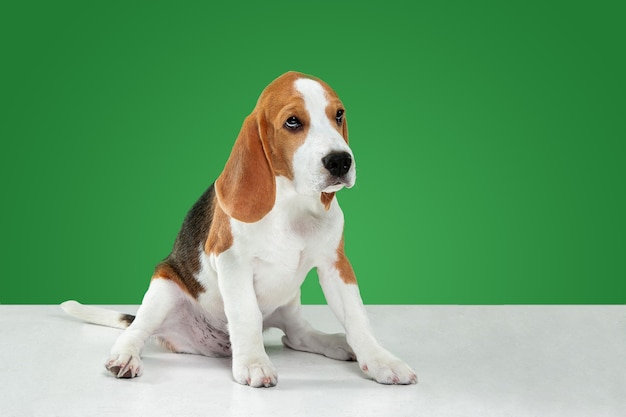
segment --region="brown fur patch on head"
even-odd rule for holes
[[[344,283],[349,284],[356,285],[357,283],[356,277],[353,269],[345,253],[344,244],[344,239],[342,235],[339,245],[337,249],[337,259],[335,263],[335,266],[338,271],[340,276]]]
[[[303,144],[308,132],[309,116],[304,104],[304,100],[300,94],[295,88],[295,80],[302,78],[309,78],[303,74],[292,72],[287,72],[269,84],[258,99],[256,110],[263,121],[270,149],[271,159],[275,174],[283,176],[289,179],[293,179],[293,157],[297,149]],[[304,125],[302,129],[292,131],[285,128],[285,122],[292,116],[297,117]]]
[[[347,121],[345,112],[345,108],[342,102],[332,88],[327,84],[320,80],[316,80],[321,84],[325,91],[326,97],[328,101],[328,104],[326,108],[326,114],[331,123],[343,137],[346,143],[349,143],[348,136],[348,132]],[[336,119],[337,113],[339,110],[343,111],[343,119],[341,124],[337,124]]]

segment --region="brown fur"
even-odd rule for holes
[[[233,245],[233,237],[231,232],[229,219],[227,214],[226,214],[217,203],[213,217],[213,224],[205,244],[205,252],[208,253],[219,254],[225,251]]]
[[[171,265],[165,262],[161,262],[155,269],[153,279],[167,279],[172,281],[177,284],[180,288],[194,298],[197,299],[200,293],[206,291],[203,287],[195,278],[191,279],[183,279],[174,269]]]
[[[215,186],[219,204],[229,216],[244,222],[256,222],[269,212],[273,206],[275,198],[275,177],[269,158],[269,148],[266,137],[260,134],[256,115],[254,113],[247,117],[223,171],[216,181]]]
[[[330,193],[321,192],[321,197],[320,199],[326,210],[329,210],[330,206],[335,194],[334,192]]]
[[[347,284],[357,284],[356,276],[352,267],[345,253],[343,235],[342,238],[337,249],[337,259],[335,263],[335,266],[339,272],[341,279]]]

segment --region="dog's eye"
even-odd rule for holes
[[[344,115],[344,110],[341,109],[337,111],[336,116],[336,120],[338,125],[341,125],[343,121]]]
[[[302,125],[302,124],[298,118],[294,116],[290,116],[285,122],[284,125],[287,129],[292,130],[296,130],[303,126]]]

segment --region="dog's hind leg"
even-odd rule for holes
[[[133,378],[141,375],[143,368],[140,353],[147,339],[158,331],[167,316],[176,306],[184,295],[179,286],[169,279],[162,279],[158,277],[152,280],[147,291],[144,296],[142,303],[133,322],[118,338],[111,350],[110,356],[105,365],[106,369],[118,378]]]
[[[301,312],[300,293],[289,303],[275,311],[269,318],[265,324],[269,327],[277,327],[284,331],[285,335],[282,339],[283,344],[291,349],[320,354],[334,359],[351,361],[356,360],[355,354],[348,344],[344,333],[328,334],[315,330],[302,316]]]

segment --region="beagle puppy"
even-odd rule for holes
[[[277,384],[277,374],[264,348],[262,331],[273,326],[284,331],[283,344],[292,349],[320,354],[339,360],[356,360],[367,376],[382,384],[413,384],[418,380],[412,369],[381,346],[373,335],[359,292],[354,272],[344,250],[343,228],[344,217],[334,193],[352,187],[356,180],[355,159],[349,146],[345,109],[337,94],[323,81],[300,73],[287,72],[269,84],[261,94],[253,111],[245,120],[223,171],[187,214],[170,255],[157,266],[136,317],[68,301],[62,304],[64,311],[86,321],[125,329],[113,346],[105,367],[118,378],[132,378],[142,375],[141,351],[148,338],[154,336],[163,346],[174,352],[202,354],[208,356],[232,356],[232,373],[236,382],[253,387],[271,387]],[[325,334],[315,330],[301,316],[300,287],[311,268],[316,268],[328,304],[345,329],[345,334]]]

